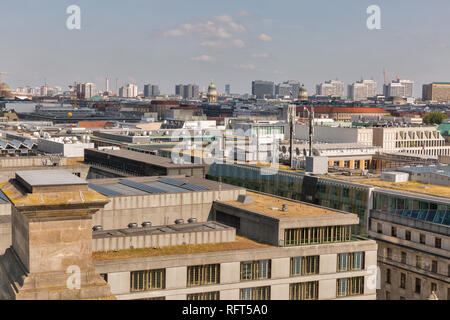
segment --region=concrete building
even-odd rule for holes
[[[98,93],[98,91],[96,85],[93,83],[81,83],[77,84],[77,97],[80,99],[89,99],[97,95]]]
[[[156,85],[146,84],[144,86],[144,97],[146,97],[146,98],[159,96],[160,94],[159,86]]]
[[[384,96],[388,98],[405,97],[405,98],[412,97],[413,97],[413,90],[414,82],[410,80],[403,80],[397,79],[399,80],[394,80],[390,83],[384,85],[383,92]]]
[[[412,127],[373,127],[373,145],[381,147],[383,152],[399,152],[411,154],[427,155],[427,156],[436,158],[440,155],[450,155],[450,146],[446,145],[445,139],[437,129],[435,126],[416,126]]]
[[[256,96],[257,100],[258,99],[270,98],[273,97],[275,93],[275,89],[274,82],[271,81],[255,80],[253,81],[252,82],[252,95]]]
[[[389,115],[389,113],[381,108],[369,107],[343,107],[321,106],[314,107],[315,117],[320,118],[328,118],[333,119],[337,121],[351,121],[352,116],[359,116],[357,115],[366,116],[382,116]],[[304,111],[303,107],[297,107],[297,113],[300,113]],[[310,109],[310,107],[306,109]]]
[[[180,84],[175,86],[175,95],[180,96],[184,99],[187,100],[198,99],[199,97],[199,86],[194,84],[188,84],[186,85]]]
[[[424,101],[443,102],[450,102],[450,82],[434,82],[432,83],[423,85],[422,98]]]
[[[373,128],[348,127],[350,128],[344,127],[319,126],[315,126],[314,131],[314,136],[313,140],[318,142],[331,143],[348,143],[364,145],[368,146],[372,146],[373,140]],[[309,136],[309,126],[302,124],[297,124],[295,128],[295,138],[302,140],[307,140]]]
[[[376,243],[369,240],[357,239],[351,236],[349,226],[357,222],[357,217],[285,199],[254,193],[246,193],[233,200],[216,200],[213,205],[211,222],[196,222],[185,224],[159,226],[159,230],[167,230],[172,236],[158,243],[159,250],[151,249],[159,236],[152,228],[139,228],[131,230],[136,236],[124,236],[136,239],[136,244],[141,243],[139,239],[149,238],[143,252],[132,259],[126,258],[127,251],[113,238],[121,239],[120,232],[129,234],[130,230],[94,231],[94,242],[108,244],[110,250],[118,247],[119,251],[105,253],[99,246],[93,257],[96,270],[106,278],[114,295],[119,299],[212,300],[290,300],[353,299],[375,299],[375,287]],[[295,233],[311,229],[336,230],[330,238],[297,238]],[[171,248],[180,243],[175,239],[184,239],[186,250],[171,255]],[[154,282],[146,282],[147,276],[156,277]],[[270,205],[279,207],[271,209]]]
[[[377,83],[373,80],[363,80],[355,82],[351,85],[348,86],[348,91],[347,96],[354,101],[363,101],[370,97],[375,97],[376,95]]]
[[[132,84],[127,84],[127,85],[120,88],[119,91],[119,96],[125,98],[136,98],[138,94],[138,88],[136,85]]]
[[[316,94],[320,96],[329,96],[344,97],[344,93],[345,89],[344,82],[337,80],[329,80],[331,81],[326,81],[316,86]]]
[[[64,137],[54,137],[46,139],[39,138],[37,142],[37,149],[42,152],[46,154],[57,154],[66,157],[84,157],[84,150],[88,148],[94,148],[94,143],[86,140],[81,139],[75,136],[66,136]]]

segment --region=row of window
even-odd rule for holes
[[[131,272],[131,292],[165,289],[165,269],[155,269],[153,270],[144,270]],[[187,266],[187,287],[217,284],[220,284],[220,264],[210,264],[206,265]],[[246,281],[262,280],[271,278],[271,260],[266,259],[262,260],[241,262],[240,269],[240,281]],[[295,257],[290,259],[290,276],[299,276],[319,274],[319,270],[320,256]],[[355,252],[353,253],[346,253],[338,254],[337,259],[337,272],[363,270],[365,257],[364,252]]]
[[[417,268],[433,272],[434,273],[438,273],[438,268],[439,264],[438,260],[431,260],[431,265],[429,264],[424,263],[422,258],[420,255],[416,255],[415,260],[416,264],[415,265]],[[408,264],[407,257],[407,252],[401,250],[400,255],[400,262],[404,264]],[[394,260],[393,255],[393,251],[391,248],[387,247],[385,252],[385,256],[387,259]],[[450,264],[448,264],[448,270],[447,274],[450,278]],[[397,260],[399,259],[394,259]]]
[[[315,244],[319,244],[337,242],[342,242],[351,241],[352,235],[351,226],[326,226],[324,227],[296,228],[294,229],[285,229],[285,246],[294,246]]]
[[[406,273],[400,272],[400,279],[399,288],[404,289],[406,289],[407,284]],[[418,294],[422,293],[421,292],[422,284],[422,280],[419,278],[415,278],[414,287],[414,292]],[[387,268],[389,269],[386,269],[386,283],[391,284],[391,269]],[[437,283],[433,282],[431,282],[430,287],[430,293],[438,291],[437,290]],[[388,300],[387,296],[386,299]]]
[[[310,282],[293,283],[289,285],[289,300],[319,300],[319,281],[312,281]],[[337,297],[360,295],[364,293],[364,277],[356,277],[352,278],[337,279]],[[253,287],[240,289],[240,300],[271,300],[271,286],[262,286],[260,287]],[[190,294],[187,295],[187,300],[220,300],[220,291],[214,291],[212,292],[205,292]],[[144,300],[164,300],[166,297],[157,297],[155,298],[148,298]]]
[[[439,248],[439,250],[442,246],[442,239],[439,237],[434,237],[435,242],[434,244],[435,248]],[[404,239],[408,241],[412,241],[411,238],[411,231],[407,230],[405,230],[404,237]],[[419,238],[419,243],[422,244],[426,244],[426,235],[422,233],[420,233]],[[391,230],[390,235],[393,237],[397,237],[397,227],[393,226],[391,226]],[[381,223],[377,223],[377,233],[383,234],[382,224]]]

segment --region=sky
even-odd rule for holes
[[[387,79],[394,79],[397,73],[400,78],[415,81],[415,95],[420,97],[422,84],[434,81],[450,81],[450,0],[415,1],[407,0],[314,0],[270,0],[130,0],[126,1],[98,0],[0,0],[0,71],[11,72],[3,77],[11,87],[49,85],[67,88],[75,81],[96,83],[99,89],[105,89],[105,77],[110,78],[110,90],[115,90],[116,78],[119,87],[127,83],[136,83],[141,91],[145,83],[158,84],[163,93],[174,93],[175,85],[181,83],[196,83],[203,89],[213,80],[220,92],[224,92],[224,84],[231,84],[232,93],[251,93],[251,80],[270,80],[277,83],[287,80],[297,80],[305,84],[309,92],[314,93],[316,84],[326,80],[339,79],[349,84],[362,78],[377,80],[378,92],[382,92],[383,70],[387,70]],[[72,4],[81,8],[81,30],[70,30],[66,27],[67,9]],[[366,22],[370,15],[366,12],[369,5],[378,5],[380,9],[381,29],[369,30]]]

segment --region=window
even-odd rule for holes
[[[369,169],[370,164],[370,160],[365,160],[364,163],[364,169],[367,170]]]
[[[258,261],[253,261],[241,262],[241,275],[240,277],[241,281],[256,280],[266,279],[270,279],[271,269],[271,260],[260,260]]]
[[[450,264],[448,264],[448,277],[450,277]]]
[[[405,273],[401,273],[400,276],[400,288],[405,289],[406,287],[406,275]]]
[[[402,296],[400,296],[400,300],[406,300],[406,298]]]
[[[405,239],[409,241],[411,240],[411,232],[409,231],[405,231]]]
[[[188,266],[187,271],[187,285],[188,287],[204,285],[216,284],[220,283],[220,264],[210,264],[208,265]]]
[[[386,256],[388,259],[392,259],[392,250],[391,248],[387,248],[386,251]]]
[[[319,274],[319,263],[320,259],[319,256],[309,256],[305,257],[297,257],[291,258],[291,276],[308,275],[315,274]]]
[[[347,296],[359,295],[364,293],[364,277],[352,277],[354,278],[349,278],[337,279],[337,295],[338,297]]]
[[[441,248],[441,238],[435,238],[435,247],[437,248]]]
[[[346,160],[345,162],[344,160],[344,167],[346,168],[350,168],[350,161]]]
[[[360,162],[361,164],[360,160],[355,160],[354,164],[354,168],[356,169],[360,169]]]
[[[448,287],[447,290],[447,300],[450,300],[450,287]]]
[[[436,260],[432,260],[432,266],[431,270],[433,273],[437,273],[438,267],[438,261]]]
[[[187,295],[187,300],[220,300],[220,293],[219,291],[216,291],[212,292],[206,292],[190,294]]]
[[[333,165],[336,167],[339,167],[339,161],[334,161]]]
[[[396,237],[397,235],[397,228],[393,226],[391,228],[391,236]]]
[[[164,296],[159,297],[145,298],[139,299],[135,299],[138,300],[166,300],[166,297]]]
[[[245,288],[240,290],[240,299],[243,300],[270,300],[270,286],[263,286],[265,287]]]
[[[437,290],[437,284],[433,282],[431,284],[431,293],[435,292],[436,294]]]
[[[420,242],[421,244],[425,244],[425,234],[420,234]]]
[[[149,270],[137,271],[131,272],[131,292],[147,291],[152,290],[165,289],[165,269],[156,269],[154,270]]]
[[[386,269],[386,283],[390,284],[391,282],[391,271],[390,269]]]
[[[356,252],[352,253],[346,253],[338,254],[338,259],[337,263],[338,267],[338,272],[347,271],[351,271],[360,270],[364,269],[364,252]]]
[[[382,224],[381,223],[377,223],[377,233],[380,233],[381,235],[382,231]]]
[[[318,244],[336,242],[342,242],[351,241],[352,235],[351,230],[351,226],[327,226],[325,227],[315,227],[307,228],[289,229],[285,229],[285,246],[294,246],[314,244]]]
[[[406,264],[407,258],[407,253],[402,251],[401,254],[401,263]]]
[[[416,266],[417,268],[421,268],[422,262],[422,260],[420,256],[416,255]]]
[[[318,298],[319,281],[314,281],[313,282],[309,282],[297,283],[290,284],[290,300],[317,300]]]
[[[385,300],[390,300],[390,296],[391,297],[389,290],[388,292],[387,290],[385,294],[386,298]]]
[[[421,290],[421,280],[418,278],[416,278],[415,281],[415,293],[416,293],[420,294]]]

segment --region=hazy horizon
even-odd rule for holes
[[[29,85],[33,87],[42,85],[59,86],[66,90],[73,81],[94,82],[99,89],[104,89],[106,76],[110,79],[110,90],[115,90],[115,78],[119,87],[129,82],[137,84],[141,92],[145,83],[158,84],[162,93],[173,93],[175,85],[181,83],[195,83],[203,90],[212,79],[220,92],[224,92],[224,84],[230,84],[232,93],[251,93],[251,80],[270,80],[276,83],[288,80],[297,80],[304,83],[310,93],[315,93],[315,84],[337,78],[349,84],[362,78],[373,79],[378,83],[377,93],[382,91],[383,69],[387,69],[389,81],[398,74],[400,78],[414,80],[414,96],[421,96],[422,84],[434,81],[450,81],[449,70],[450,41],[448,37],[450,8],[448,1],[437,0],[432,3],[400,0],[394,2],[385,0],[371,1],[278,1],[254,0],[221,2],[200,0],[193,2],[166,0],[118,2],[102,0],[55,1],[10,0],[2,2],[2,39],[0,47],[0,71],[11,72],[1,78],[13,88]],[[381,9],[381,30],[370,30],[365,26],[368,15],[365,11],[369,5],[378,5]],[[78,5],[81,9],[81,30],[69,30],[66,26],[67,15],[66,8],[70,5]]]

